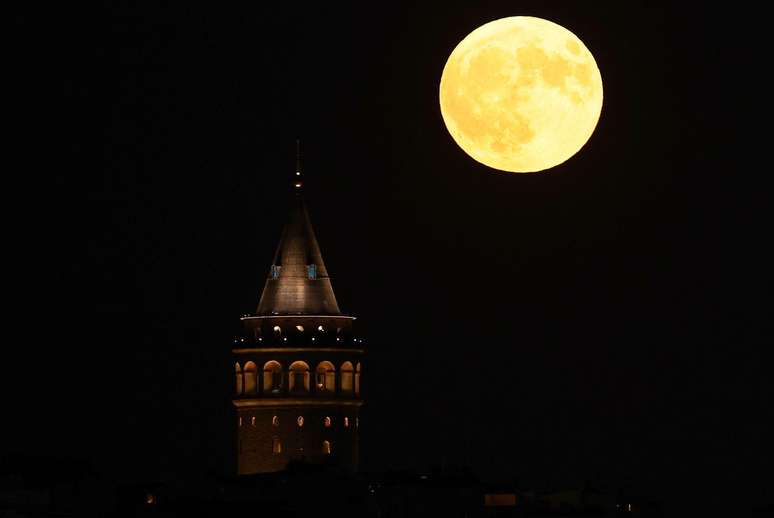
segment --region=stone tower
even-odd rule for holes
[[[360,389],[363,349],[362,340],[353,334],[354,317],[341,314],[309,217],[303,196],[303,180],[299,156],[293,180],[291,208],[255,314],[242,317],[244,336],[236,340],[232,352],[235,371],[234,415],[236,430],[236,474],[248,474],[283,470],[290,460],[297,459],[315,463],[330,462],[355,471],[358,463],[359,409],[362,403]]]

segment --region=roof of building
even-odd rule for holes
[[[341,315],[310,219],[303,197],[303,184],[299,158],[293,185],[294,190],[289,219],[285,226],[271,266],[257,310],[255,315]]]

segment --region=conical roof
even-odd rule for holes
[[[301,195],[299,181],[296,185],[297,191],[293,200],[289,220],[285,226],[271,266],[257,310],[256,315],[341,315],[323,259],[308,214],[306,206]]]

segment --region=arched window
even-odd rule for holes
[[[273,454],[280,454],[282,451],[282,446],[279,438],[277,437],[273,437],[272,442],[272,450]]]
[[[344,422],[344,427],[347,428],[349,427],[349,419],[348,417],[344,417],[343,424]]]
[[[235,395],[241,395],[243,391],[243,382],[242,371],[240,366],[238,362],[235,365],[235,373],[236,377],[235,382]]]
[[[302,416],[298,416],[297,419],[297,423],[298,427],[303,427],[304,423],[304,417]]]
[[[331,444],[328,440],[324,440],[323,443],[322,448],[323,454],[327,455],[331,453]]]
[[[250,361],[245,364],[244,373],[244,394],[255,394],[257,391],[257,367],[255,363]]]
[[[274,427],[278,427],[279,425],[279,420],[278,416],[274,415],[272,418],[272,426]]]
[[[353,367],[351,362],[347,361],[342,364],[341,369],[341,392],[347,394],[351,394],[353,389]]]
[[[335,391],[335,368],[331,362],[327,361],[321,361],[316,368],[316,388],[318,392],[331,392]]]
[[[255,426],[256,417],[254,416],[252,416],[251,419],[251,426]]]
[[[361,369],[361,365],[359,361],[356,366],[355,373],[354,383],[355,395],[359,397],[360,395],[360,385]]]
[[[281,392],[283,379],[281,365],[276,361],[271,360],[266,363],[263,368],[263,389],[264,393],[277,394]]]
[[[289,377],[290,375],[289,385],[290,391],[294,393],[308,393],[310,386],[310,378],[309,367],[304,361],[297,361],[292,363],[289,369]]]
[[[324,419],[324,427],[328,428],[331,427],[332,422],[330,417],[328,416],[327,415]]]

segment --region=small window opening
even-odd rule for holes
[[[330,417],[328,416],[327,415],[324,419],[324,426],[327,428],[331,427],[332,422]]]
[[[296,328],[298,331],[303,333],[304,331],[304,327],[300,325],[297,325]]]
[[[252,418],[251,416],[251,426],[255,427],[255,423],[256,419],[254,415]]]
[[[344,417],[344,425],[347,429],[349,426],[349,419],[348,417]]]
[[[272,426],[274,427],[278,427],[279,425],[279,419],[276,415],[272,417]]]
[[[274,437],[272,443],[272,451],[274,454],[278,454],[282,452],[282,446],[279,438],[278,437]]]
[[[309,264],[311,265],[307,265],[307,270],[308,278],[311,280],[316,280],[317,274],[317,266],[314,264]]]
[[[238,422],[238,426],[241,427],[243,423],[243,421],[242,417],[239,417]]]
[[[274,280],[278,279],[281,270],[281,266],[277,265],[272,265],[270,275],[271,273],[271,278]]]
[[[304,419],[303,416],[298,416],[297,421],[297,423],[299,427],[303,427],[304,423]]]
[[[331,444],[328,440],[324,440],[323,443],[323,453],[326,454],[326,455],[331,453]]]

